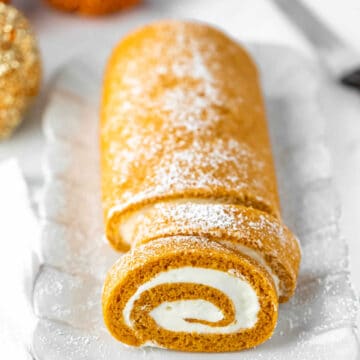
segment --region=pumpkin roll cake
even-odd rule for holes
[[[275,172],[263,103],[256,66],[245,50],[223,33],[205,24],[175,21],[165,21],[148,25],[127,36],[115,49],[108,63],[104,81],[100,128],[102,195],[106,237],[115,249],[125,253],[110,270],[105,281],[102,300],[105,323],[113,336],[125,344],[135,346],[154,346],[184,351],[213,352],[242,350],[259,345],[271,336],[276,325],[279,302],[287,301],[295,291],[300,258],[300,248],[295,236],[286,228],[281,219]]]

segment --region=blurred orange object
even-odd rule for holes
[[[78,12],[84,14],[93,15],[97,15],[111,13],[139,3],[140,0],[48,0],[53,6],[61,10]]]

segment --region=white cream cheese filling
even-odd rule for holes
[[[264,258],[256,251],[250,248],[240,244],[235,244],[228,241],[221,241],[220,243],[225,245],[231,248],[235,249],[241,253],[248,256],[263,266],[272,278],[278,295],[280,296],[284,294],[280,287],[280,280],[278,276],[277,276],[266,262]]]
[[[235,270],[227,272],[211,269],[195,267],[189,266],[171,270],[157,274],[154,278],[141,285],[127,303],[123,311],[123,316],[127,325],[132,328],[132,323],[130,317],[135,301],[140,298],[141,294],[145,291],[162,284],[175,283],[194,283],[209,286],[217,289],[223,293],[233,303],[235,311],[235,318],[233,322],[226,326],[211,326],[195,322],[190,322],[186,321],[187,318],[216,322],[223,319],[224,315],[220,309],[212,303],[203,299],[191,300],[180,300],[162,303],[151,311],[150,315],[159,326],[167,330],[177,332],[218,333],[232,333],[242,329],[252,328],[257,323],[257,315],[260,308],[259,300],[255,291],[252,287],[245,279],[238,277]]]

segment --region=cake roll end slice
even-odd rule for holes
[[[110,269],[105,282],[103,293],[103,312],[106,325],[114,337],[126,344],[133,346],[154,346],[177,350],[195,352],[218,352],[242,350],[256,346],[268,339],[272,334],[276,325],[278,309],[278,298],[274,282],[268,272],[254,260],[216,242],[197,236],[174,236],[155,240],[137,247],[125,255]]]

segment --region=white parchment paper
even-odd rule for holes
[[[99,188],[98,147],[98,103],[100,95],[104,54],[86,54],[67,64],[58,74],[50,91],[44,124],[47,143],[45,165],[46,180],[44,197],[41,204],[42,230],[41,250],[44,264],[38,274],[34,289],[33,301],[38,320],[32,341],[34,354],[38,360],[66,360],[175,359],[266,359],[270,360],[295,359],[357,359],[359,349],[355,331],[357,304],[349,279],[346,244],[339,228],[340,205],[333,181],[331,158],[324,140],[325,122],[317,103],[318,70],[315,65],[305,60],[294,51],[283,47],[271,46],[249,46],[261,69],[284,218],[287,225],[296,233],[302,243],[303,257],[296,295],[291,301],[280,306],[280,316],[277,328],[272,339],[255,349],[239,353],[213,354],[191,354],[155,349],[131,349],[114,340],[108,333],[102,322],[100,295],[105,272],[119,257],[104,240]]]

